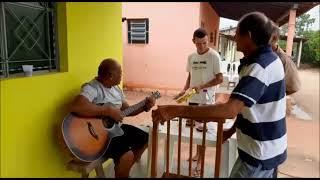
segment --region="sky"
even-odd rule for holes
[[[320,30],[320,26],[319,22],[320,16],[320,5],[318,5],[311,9],[307,12],[305,13],[310,14],[311,18],[315,18],[315,22],[314,22],[312,27],[310,28],[313,30]],[[237,21],[236,21],[229,19],[224,18],[220,18],[220,29],[224,29],[224,28],[232,26],[235,27],[237,25]]]

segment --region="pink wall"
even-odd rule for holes
[[[196,50],[192,40],[193,31],[200,26],[200,2],[127,2],[123,2],[122,5],[123,9],[122,13],[124,18],[149,18],[149,44],[128,44],[127,35],[127,22],[123,22],[123,73],[124,86],[129,89],[151,89],[174,90],[181,90],[183,87],[187,78],[186,65],[188,55]],[[208,11],[204,5],[205,11]]]
[[[208,33],[209,41],[209,46],[217,50],[218,50],[219,34],[219,22],[220,18],[208,2],[201,2],[200,9],[200,23],[203,22],[204,26],[204,27]],[[213,42],[210,42],[210,38],[212,32],[212,36]]]

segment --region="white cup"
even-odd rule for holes
[[[24,71],[24,75],[28,77],[32,76],[33,69],[33,65],[22,65],[23,71]]]

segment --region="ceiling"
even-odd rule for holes
[[[289,10],[293,8],[297,9],[296,15],[297,17],[303,14],[320,3],[318,2],[209,2],[212,7],[217,13],[221,17],[230,19],[235,20],[239,20],[244,14],[255,11],[259,11],[263,13],[275,22],[280,26],[288,22],[289,16]]]

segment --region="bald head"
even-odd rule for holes
[[[111,58],[106,58],[108,59],[104,59],[100,64],[98,70],[98,77],[102,78],[109,77],[116,71],[120,68],[120,66],[117,62],[117,61]]]

